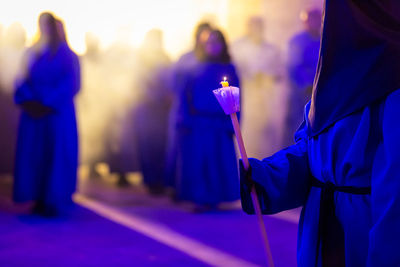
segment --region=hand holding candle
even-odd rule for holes
[[[229,86],[229,84],[226,80],[225,76],[223,81],[221,81],[222,88],[217,89],[212,91],[226,114],[230,115],[234,129],[240,152],[243,162],[244,167],[247,171],[250,167],[242,136],[236,112],[240,112],[240,91],[238,87]],[[254,186],[251,189],[251,193],[252,201],[258,220],[264,243],[264,247],[267,255],[268,266],[274,266],[273,260],[268,239],[267,234],[262,216],[261,210]]]

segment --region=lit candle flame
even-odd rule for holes
[[[219,83],[223,86],[221,87],[229,87],[229,83],[227,81],[226,75],[223,79],[224,80]]]

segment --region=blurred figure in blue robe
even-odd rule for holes
[[[185,73],[183,86],[180,91],[179,109],[177,116],[178,155],[177,160],[177,181],[178,199],[186,200],[196,204],[195,211],[202,211],[206,209],[217,207],[220,202],[233,201],[239,199],[239,183],[237,169],[236,157],[233,140],[233,128],[229,117],[223,111],[211,90],[218,88],[223,77],[227,77],[232,86],[239,86],[239,82],[235,67],[231,64],[225,40],[221,32],[216,30],[211,32],[205,46],[205,56],[195,67],[190,69]]]
[[[22,69],[16,84],[15,101],[20,107],[22,111],[19,125],[14,182],[14,201],[19,202],[31,202],[35,204],[34,211],[44,215],[56,215],[63,211],[72,202],[71,198],[76,186],[78,157],[77,132],[74,104],[74,97],[80,88],[80,71],[78,58],[68,46],[62,27],[51,13],[42,13],[39,18],[40,39],[27,51],[26,60],[26,68]]]
[[[293,136],[303,120],[303,110],[305,105],[311,98],[312,88],[317,66],[319,53],[321,32],[321,10],[314,8],[302,12],[300,17],[304,24],[304,30],[293,36],[289,43],[288,54],[288,61],[287,66],[290,90],[288,98],[289,102],[287,106],[288,108],[286,123],[286,138],[292,144]]]
[[[195,32],[195,42],[193,50],[190,51],[182,55],[179,59],[175,64],[174,69],[175,73],[174,74],[175,83],[179,84],[185,71],[185,69],[190,68],[194,66],[204,57],[205,49],[205,45],[208,39],[209,35],[212,30],[211,24],[204,22],[197,25]]]
[[[197,25],[195,32],[194,48],[180,57],[178,61],[172,66],[171,77],[171,90],[172,106],[171,106],[168,120],[167,153],[166,159],[165,184],[170,187],[175,188],[176,169],[177,145],[176,124],[179,102],[179,88],[183,87],[185,75],[188,69],[195,67],[204,57],[205,51],[205,44],[212,29],[210,23],[204,22]]]
[[[246,173],[241,167],[241,189],[243,209],[249,213],[254,212],[249,192],[252,181],[255,185],[263,213],[270,214],[293,208],[303,206],[299,223],[298,244],[298,266],[398,266],[400,262],[400,152],[400,74],[400,2],[396,0],[379,1],[325,0],[323,29],[320,56],[311,101],[306,105],[303,124],[295,136],[297,143],[263,160],[250,159],[251,171]],[[250,175],[252,180],[244,179]]]

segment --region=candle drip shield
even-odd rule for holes
[[[224,109],[225,114],[229,115],[240,111],[240,95],[239,88],[237,87],[230,86],[228,87],[224,87],[214,90],[213,91],[213,92],[222,108]]]

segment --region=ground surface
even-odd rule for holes
[[[234,205],[228,206],[226,210],[212,211],[198,214],[191,212],[190,206],[184,203],[177,204],[164,197],[149,196],[141,186],[131,186],[127,188],[119,188],[109,181],[101,179],[87,179],[81,181],[79,193],[75,198],[77,205],[61,218],[51,219],[33,215],[16,214],[15,209],[8,208],[11,187],[9,179],[1,179],[0,188],[1,203],[0,208],[0,266],[207,266],[211,265],[230,266],[238,266],[265,265],[265,258],[256,218],[245,214]],[[298,209],[273,216],[264,216],[276,266],[296,266],[296,242]]]

